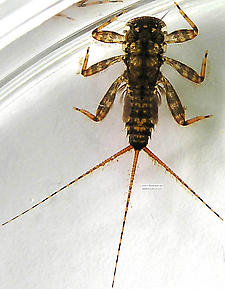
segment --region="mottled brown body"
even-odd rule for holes
[[[122,75],[115,80],[101,101],[94,115],[84,109],[74,108],[87,116],[92,120],[97,122],[104,119],[112,106],[116,95],[122,83],[125,83],[124,111],[123,116],[129,138],[129,142],[134,149],[140,150],[146,147],[147,143],[152,131],[158,120],[158,107],[160,103],[160,94],[162,89],[164,90],[169,108],[173,117],[179,125],[186,126],[200,120],[210,117],[212,115],[200,116],[185,120],[185,111],[177,94],[169,80],[162,75],[160,71],[160,66],[164,63],[171,65],[174,69],[184,77],[194,82],[199,83],[203,81],[205,76],[206,60],[208,51],[206,51],[202,63],[200,75],[190,67],[176,60],[163,56],[166,50],[167,44],[184,42],[192,39],[198,35],[198,30],[196,26],[176,3],[180,13],[190,25],[192,29],[186,29],[178,30],[168,34],[166,30],[166,25],[161,19],[145,16],[132,19],[127,23],[124,35],[111,31],[105,31],[101,29],[117,19],[122,13],[99,26],[92,32],[92,36],[99,41],[110,43],[121,43],[124,51],[124,55],[115,56],[95,64],[87,68],[89,52],[88,48],[82,70],[83,76],[90,76],[103,70],[117,62],[123,61],[127,68]]]
[[[128,30],[125,35],[125,42],[123,45],[123,50],[125,53],[123,60],[127,68],[127,97],[124,105],[129,107],[129,115],[127,115],[126,125],[130,143],[134,149],[140,150],[146,146],[148,142],[148,138],[151,136],[151,132],[158,120],[158,112],[159,98],[157,92],[157,81],[159,80],[160,72],[160,68],[163,63],[163,55],[165,47],[164,36],[164,32],[162,31],[165,27],[164,22],[159,19],[152,17],[139,17],[127,22]]]
[[[131,150],[134,149],[134,156],[127,198],[122,227],[113,275],[112,288],[114,287],[116,273],[131,195],[138,158],[141,149],[152,159],[160,165],[168,172],[190,192],[218,217],[223,220],[221,216],[217,213],[171,169],[151,151],[146,147],[152,131],[158,120],[158,107],[160,103],[160,93],[163,88],[169,108],[174,119],[179,125],[186,126],[203,119],[210,117],[212,115],[198,116],[185,120],[185,111],[177,94],[168,79],[160,73],[160,68],[163,63],[169,64],[180,74],[184,77],[196,83],[201,83],[205,76],[206,62],[208,51],[206,51],[202,63],[200,74],[181,62],[164,56],[167,44],[184,42],[192,39],[198,35],[198,30],[196,26],[180,7],[176,2],[174,2],[180,13],[193,29],[187,29],[177,30],[167,35],[165,23],[160,19],[146,16],[132,19],[127,24],[127,28],[124,35],[114,32],[101,30],[106,26],[117,19],[123,12],[96,28],[91,34],[96,40],[108,43],[121,43],[123,47],[124,55],[115,56],[95,64],[87,68],[89,49],[87,51],[81,72],[83,76],[90,76],[103,70],[117,62],[123,61],[126,67],[125,71],[114,81],[102,99],[96,111],[95,115],[86,110],[74,107],[75,111],[79,111],[95,122],[102,121],[106,116],[113,104],[117,93],[121,87],[125,88],[123,120],[126,126],[130,145],[106,159],[56,191],[38,203],[2,224],[5,225],[23,215],[41,204],[89,174],[113,160]],[[84,4],[87,0],[83,0],[79,2]],[[114,2],[104,0],[99,2]]]
[[[162,75],[160,68],[163,63],[169,64],[180,74],[184,77],[196,83],[200,83],[204,80],[208,51],[206,51],[202,63],[200,75],[188,66],[178,61],[165,56],[164,55],[167,45],[171,43],[181,43],[192,39],[198,35],[198,28],[179,6],[176,2],[174,2],[180,13],[193,29],[187,29],[177,30],[169,34],[166,32],[166,24],[160,19],[146,16],[135,18],[129,21],[123,35],[116,32],[101,30],[106,26],[117,19],[122,13],[96,28],[91,34],[96,40],[108,43],[121,43],[123,48],[124,54],[106,59],[87,68],[89,49],[87,51],[81,72],[83,76],[89,76],[99,72],[105,69],[116,62],[123,61],[126,66],[126,68],[122,75],[117,78],[110,87],[99,104],[95,115],[85,110],[74,107],[74,109],[81,112],[92,120],[97,122],[104,119],[112,106],[116,95],[121,85],[125,89],[123,119],[126,126],[130,144],[126,149],[134,148],[135,153],[133,163],[126,205],[114,270],[113,276],[112,287],[113,289],[115,279],[127,215],[139,152],[143,149],[151,158],[161,165],[205,205],[215,214],[221,219],[223,219],[208,205],[178,176],[164,163],[146,147],[152,131],[158,120],[158,107],[160,103],[160,94],[162,89],[164,90],[170,111],[174,119],[179,125],[186,126],[203,119],[210,117],[212,115],[198,116],[185,120],[185,111],[177,94],[173,87],[167,78]],[[117,153],[120,155],[125,151]]]

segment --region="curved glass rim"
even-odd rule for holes
[[[13,71],[9,73],[0,80],[0,106],[3,107],[9,104],[11,96],[22,87],[26,85],[29,81],[52,65],[68,56],[68,55],[73,54],[85,48],[88,44],[91,38],[90,32],[95,28],[126,9],[126,13],[121,16],[121,20],[127,21],[137,15],[151,14],[156,14],[164,11],[174,6],[173,2],[166,0],[162,1],[146,0],[141,0],[137,2],[126,6],[106,16],[104,16],[74,32],[35,55]],[[120,29],[124,26],[124,21],[111,24]],[[149,9],[150,4],[151,8]]]

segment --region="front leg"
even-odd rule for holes
[[[120,16],[125,13],[126,13],[126,11],[122,11],[122,12],[112,18],[95,29],[92,33],[92,37],[97,40],[102,42],[109,43],[123,43],[125,39],[124,35],[111,31],[99,31],[108,25],[113,22]]]
[[[83,109],[78,109],[80,108],[74,107],[73,109],[82,113],[88,117],[90,119],[96,122],[101,121],[105,118],[112,106],[114,102],[115,98],[116,95],[122,83],[126,81],[126,70],[124,73],[115,80],[106,93],[100,103],[96,111],[96,115],[94,115],[91,113]]]
[[[192,28],[193,29],[183,29],[175,31],[165,36],[165,42],[168,43],[181,43],[190,40],[194,38],[198,35],[198,29],[196,25],[193,22],[185,13],[175,1],[174,3],[177,7],[178,8],[180,13],[189,24]]]

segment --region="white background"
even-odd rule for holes
[[[17,95],[17,100],[1,110],[0,121],[0,220],[3,222],[31,206],[98,163],[128,145],[126,133],[121,118],[122,106],[118,97],[107,118],[101,123],[95,124],[71,108],[75,105],[94,112],[100,100],[110,85],[124,69],[122,64],[118,64],[95,76],[84,78],[78,74],[79,63],[85,54],[85,49],[79,54],[74,54],[43,72],[35,82]],[[118,160],[107,165],[21,218],[0,229],[0,272],[1,288],[8,289],[40,288],[45,289],[82,288],[110,288],[126,200],[133,153],[129,152]],[[119,262],[115,288],[194,289],[223,289],[225,280],[225,243],[224,223],[192,196],[160,167],[154,163],[141,151]],[[206,80],[199,86],[183,78],[171,68],[164,66],[162,71],[170,80],[187,109],[187,118],[198,115],[213,114],[213,118],[202,121],[185,128],[178,126],[172,118],[164,98],[160,108],[159,121],[148,147],[163,160],[211,206],[225,218],[224,186],[225,137],[224,90],[224,18],[225,6],[222,0],[184,2],[182,8],[197,25],[201,34],[194,40],[180,45],[171,45],[166,54],[179,60],[199,71],[204,51],[209,50]],[[120,54],[120,46],[95,43],[91,39],[91,64],[112,55]],[[165,18],[169,31],[188,27],[175,6]],[[141,184],[164,184],[163,190],[141,191]],[[85,11],[95,11],[92,6]],[[120,23],[126,18],[121,17]]]

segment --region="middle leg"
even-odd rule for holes
[[[88,68],[87,67],[87,66],[89,55],[90,46],[89,48],[88,46],[84,61],[81,71],[81,74],[85,77],[90,76],[99,72],[114,64],[123,60],[123,55],[115,56],[99,62],[93,65]]]
[[[168,57],[164,57],[165,62],[174,68],[179,73],[184,77],[196,83],[202,83],[205,77],[206,67],[206,63],[208,52],[208,50],[206,50],[205,55],[202,61],[201,70],[200,75],[194,70],[190,67],[178,61]]]

